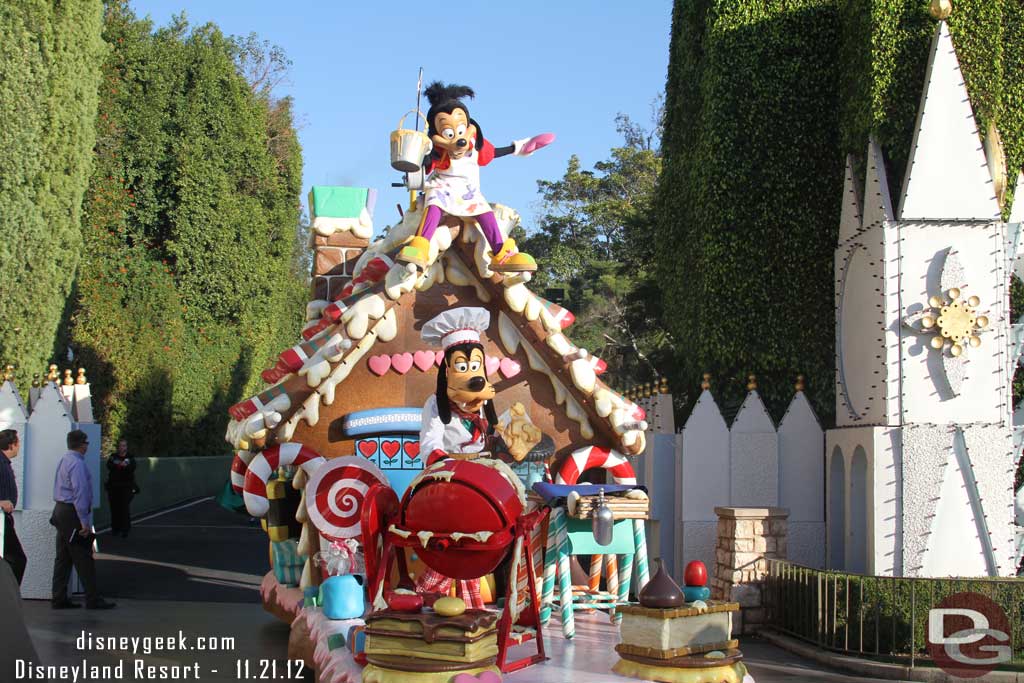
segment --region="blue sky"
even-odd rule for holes
[[[401,178],[389,165],[388,137],[405,111],[414,108],[417,70],[423,66],[425,84],[435,79],[470,85],[478,96],[467,104],[489,140],[498,145],[542,132],[554,132],[558,140],[528,158],[502,157],[483,170],[482,189],[488,199],[519,209],[529,229],[540,209],[535,181],[557,179],[563,174],[570,155],[576,154],[589,169],[621,141],[613,122],[619,111],[646,125],[650,120],[651,101],[665,88],[672,0],[636,0],[630,4],[603,0],[423,3],[279,0],[131,0],[135,11],[161,25],[182,11],[193,25],[213,21],[227,34],[256,34],[284,48],[293,64],[289,79],[278,91],[294,97],[304,155],[304,185],[329,184],[375,187],[380,192],[374,222],[377,230],[397,219],[396,203],[405,203],[406,193],[389,185]]]

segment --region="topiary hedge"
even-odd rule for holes
[[[211,25],[190,30],[182,19],[154,32],[150,22],[136,19],[126,2],[110,2],[103,35],[112,50],[104,68],[94,172],[89,187],[83,226],[86,248],[77,286],[71,341],[88,373],[107,440],[128,437],[139,456],[212,454],[225,451],[226,408],[262,386],[259,373],[277,353],[296,341],[307,296],[304,279],[295,269],[301,181],[301,151],[292,125],[290,103],[253,90],[235,67],[236,43]]]
[[[56,3],[45,0],[6,0],[0,4],[0,278],[0,359],[18,365],[23,378],[30,370],[40,371],[52,356],[55,337],[71,287],[82,244],[80,227],[81,205],[91,169],[100,64],[106,51],[101,37],[102,7],[101,0],[68,0]]]
[[[693,402],[701,372],[712,371],[725,409],[743,400],[747,372],[760,375],[760,392],[777,418],[792,396],[791,380],[798,372],[808,376],[809,396],[826,424],[834,423],[834,330],[833,264],[846,153],[863,156],[869,134],[875,134],[886,154],[893,201],[897,203],[912,139],[935,22],[928,13],[928,0],[804,0],[782,4],[747,0],[677,0],[674,4],[670,61],[667,81],[663,171],[657,197],[659,265],[669,327],[675,338],[688,340],[678,351],[680,374],[676,381]],[[1024,160],[1024,6],[1016,0],[958,0],[949,24],[981,130],[993,119],[1000,130],[1013,184]]]
[[[663,168],[657,206],[660,267],[669,329],[677,339],[686,341],[678,350],[681,375],[676,384],[689,388],[692,402],[702,371],[711,371],[726,404],[742,399],[748,372],[758,373],[762,396],[777,413],[792,397],[793,378],[799,371],[809,376],[817,410],[831,413],[833,361],[832,259],[840,208],[833,188],[842,184],[843,157],[838,138],[838,13],[833,1],[803,0],[784,4],[731,0],[675,3],[666,104]]]

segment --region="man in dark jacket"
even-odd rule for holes
[[[111,532],[115,535],[120,535],[127,538],[131,526],[130,503],[137,491],[134,475],[136,464],[134,460],[128,453],[128,445],[125,438],[118,441],[118,450],[107,459],[108,480],[106,485],[111,514]]]
[[[10,429],[0,431],[0,469],[0,509],[4,514],[3,557],[10,566],[14,576],[20,587],[26,568],[27,560],[15,530],[13,512],[18,502],[18,489],[11,462],[19,453],[20,441],[17,431]]]

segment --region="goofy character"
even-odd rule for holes
[[[398,254],[398,260],[422,268],[428,265],[430,240],[444,214],[462,217],[475,217],[493,253],[489,268],[496,272],[533,272],[537,267],[535,260],[527,254],[518,252],[513,239],[503,237],[492,209],[480,190],[480,168],[495,158],[507,155],[526,156],[554,141],[554,135],[549,133],[514,141],[511,145],[496,148],[484,138],[479,124],[470,117],[469,110],[461,98],[475,96],[470,87],[434,82],[424,92],[431,106],[427,115],[427,133],[434,147],[424,160],[425,211],[417,233]]]
[[[425,454],[427,466],[446,458],[471,459],[485,454],[496,438],[494,434],[497,418],[492,401],[496,391],[487,379],[481,333],[489,327],[491,314],[484,308],[462,307],[443,312],[424,325],[421,335],[425,343],[443,348],[444,359],[438,373],[436,393],[428,398],[422,410],[420,438],[420,451]],[[453,579],[428,568],[416,581],[416,592],[447,594],[451,587]],[[459,581],[459,591],[467,606],[474,609],[483,609],[479,579]]]

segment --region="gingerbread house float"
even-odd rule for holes
[[[303,498],[285,509],[277,502],[290,494],[267,484],[281,465],[301,465],[290,488],[301,491],[322,460],[348,456],[363,457],[378,467],[399,497],[425,465],[418,443],[422,405],[435,392],[441,353],[425,347],[419,335],[423,324],[442,311],[459,306],[483,307],[491,313],[491,326],[483,335],[488,375],[497,390],[495,405],[508,438],[525,423],[543,436],[516,471],[528,486],[548,469],[558,480],[573,484],[586,469],[606,470],[587,477],[601,482],[636,483],[628,458],[645,450],[645,414],[641,408],[613,390],[599,378],[605,363],[573,344],[566,332],[575,319],[570,312],[536,295],[528,288],[529,274],[499,274],[489,270],[490,248],[472,219],[447,218],[431,240],[430,266],[418,271],[395,261],[395,255],[420,224],[423,207],[413,207],[377,241],[369,243],[373,193],[356,188],[316,188],[310,194],[314,233],[314,298],[307,307],[308,321],[297,344],[281,353],[275,365],[262,374],[269,388],[231,408],[227,439],[237,451],[231,480],[243,492],[250,511],[275,517],[294,515],[301,527],[286,519],[269,519],[269,527],[286,537],[301,528],[296,550],[303,561],[300,588],[317,585],[321,577],[309,561],[326,542],[322,518],[312,522]],[[273,572],[266,579],[263,594],[266,607],[290,621],[301,606],[301,594],[285,590]],[[518,213],[494,204],[496,216],[505,235],[519,222]],[[336,525],[358,527],[358,513],[337,509],[324,511]]]

